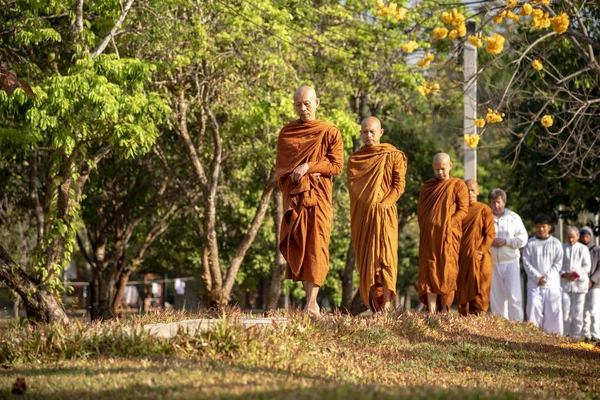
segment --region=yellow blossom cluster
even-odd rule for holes
[[[510,19],[515,22],[518,22],[520,18],[519,16],[511,11],[508,11],[506,17]]]
[[[557,34],[562,34],[566,32],[570,23],[568,15],[564,12],[561,13],[561,14],[557,16],[550,19],[553,29]]]
[[[410,41],[402,45],[402,47],[403,51],[407,53],[411,53],[419,47],[418,43],[416,41],[412,40],[410,40]]]
[[[474,125],[479,128],[483,128],[485,125],[485,120],[482,118],[478,118],[474,120]]]
[[[424,57],[422,60],[418,60],[417,63],[419,67],[423,68],[427,67],[430,63],[430,62],[434,60],[435,57],[433,53],[425,53]]]
[[[494,22],[499,24],[500,23],[502,22],[504,18],[507,14],[507,11],[505,10],[501,11],[499,11],[493,18]]]
[[[505,114],[500,112],[496,110],[493,110],[488,108],[488,113],[486,114],[486,118],[488,123],[495,123],[500,122],[502,121]]]
[[[501,35],[497,33],[496,33],[489,37],[486,43],[486,51],[490,54],[494,55],[499,54],[503,51],[505,38]]]
[[[392,2],[387,6],[383,0],[377,0],[377,4],[378,8],[377,15],[381,17],[389,16],[394,18],[399,21],[400,20],[405,20],[407,17],[407,9],[402,7],[398,7],[398,3]]]
[[[532,62],[532,66],[535,70],[539,71],[543,69],[543,64],[537,59]]]
[[[480,136],[476,134],[464,134],[464,140],[468,147],[472,148],[476,148],[480,139]]]
[[[433,33],[436,38],[436,39],[441,40],[445,39],[448,35],[448,29],[444,27],[436,27],[438,28],[434,28]]]
[[[524,16],[529,16],[532,12],[533,8],[530,4],[526,3],[521,6],[521,10],[519,14],[519,15]]]
[[[548,128],[552,126],[553,124],[553,120],[552,116],[548,115],[544,115],[541,120],[541,124],[545,127]]]
[[[532,21],[534,28],[539,29],[544,29],[548,28],[551,24],[548,12],[544,12],[543,10],[539,9],[533,9],[532,14],[533,14]]]
[[[519,4],[519,0],[506,0],[505,2],[507,10],[508,9],[513,9]]]
[[[551,2],[551,0],[530,0],[530,4],[531,3],[534,5],[545,6],[549,6]]]
[[[483,46],[483,42],[482,39],[476,36],[473,35],[467,36],[470,43],[479,48]]]
[[[457,37],[464,37],[466,34],[465,16],[456,9],[453,9],[451,13],[447,12],[442,13],[441,19],[443,23],[448,25],[452,25],[453,29],[449,32],[448,36],[451,40]]]
[[[425,96],[429,94],[435,93],[439,91],[440,87],[438,83],[433,83],[425,82],[424,84],[420,85],[417,89],[418,93],[423,96]]]

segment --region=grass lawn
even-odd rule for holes
[[[151,322],[173,321],[174,314],[124,322],[111,322],[103,324],[74,324],[70,327],[8,328],[0,331],[0,377],[0,398],[10,396],[12,385],[19,376],[25,379],[28,388],[20,398],[111,398],[115,399],[128,398],[319,399],[378,399],[407,398],[420,399],[541,398],[598,398],[600,394],[600,351],[592,346],[569,341],[562,337],[546,334],[529,324],[518,324],[487,315],[463,319],[454,314],[430,316],[418,312],[375,318],[355,318],[343,316],[329,316],[317,321],[296,313],[274,315],[289,317],[288,323],[262,329],[244,329],[230,322],[236,318],[235,311],[213,330],[195,336],[183,332],[171,339],[154,338],[144,334],[125,334],[122,327]]]

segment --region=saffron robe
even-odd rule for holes
[[[307,281],[322,286],[329,269],[329,254],[328,247],[333,216],[332,201],[332,177],[341,173],[343,166],[343,142],[338,128],[333,124],[317,120],[306,122],[297,120],[288,124],[280,131],[277,148],[276,171],[279,187],[282,191],[284,215],[281,224],[281,231],[279,245],[280,251],[287,262],[286,271],[286,278],[296,281]],[[293,183],[291,175],[295,168],[304,163],[308,163],[309,169],[299,182]]]
[[[490,249],[495,237],[494,217],[489,206],[479,202],[470,205],[467,215],[462,222],[462,236],[459,257],[459,268],[456,294],[459,312],[464,315],[482,312],[487,312],[489,305],[490,293],[493,268],[493,263]],[[483,252],[483,258],[480,258],[479,252]]]
[[[439,294],[437,307],[441,310],[447,310],[453,301],[458,271],[458,257],[462,232],[461,222],[467,214],[469,205],[467,185],[458,178],[451,177],[445,181],[434,178],[427,181],[422,185],[419,196],[417,211],[420,232],[419,259],[418,295],[421,302],[427,305],[427,299],[426,292]]]
[[[350,157],[347,168],[351,213],[351,234],[356,256],[360,284],[359,285],[361,298],[366,306],[376,311],[375,304],[380,308],[383,302],[383,286],[392,292],[392,299],[395,295],[396,289],[398,254],[398,216],[396,202],[404,192],[407,163],[405,154],[389,144],[381,144],[361,148]],[[370,292],[373,285],[377,285],[377,299],[370,298]]]

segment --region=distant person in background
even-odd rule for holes
[[[584,226],[580,231],[580,242],[587,247],[590,253],[591,265],[589,276],[588,291],[586,298],[584,312],[584,318],[583,335],[587,341],[600,342],[600,247],[595,245],[593,232],[590,227]]]
[[[485,313],[488,309],[493,265],[490,249],[495,236],[494,217],[490,208],[486,205],[477,201],[479,190],[477,182],[473,178],[466,181],[469,194],[469,210],[462,222],[462,228],[463,232],[459,256],[459,270],[457,284],[457,295],[458,311],[462,315]]]
[[[566,234],[567,242],[563,244],[563,266],[561,272],[562,301],[563,309],[564,335],[578,340],[581,336],[583,325],[585,298],[588,291],[589,281],[589,274],[591,266],[590,256],[588,247],[578,242],[579,238],[579,231],[576,227],[570,226],[566,228]]]
[[[534,218],[535,236],[529,239],[523,251],[523,265],[528,277],[527,284],[527,316],[529,321],[549,333],[563,334],[562,294],[560,273],[563,262],[563,246],[558,239],[550,235],[552,226],[550,218],[542,215]]]
[[[489,193],[488,200],[494,217],[495,231],[495,238],[492,244],[491,252],[493,263],[493,268],[490,298],[491,313],[505,318],[522,322],[524,318],[523,313],[522,294],[519,261],[520,257],[519,249],[523,248],[526,244],[528,239],[528,235],[520,216],[506,207],[507,199],[506,193],[502,189],[496,188]]]

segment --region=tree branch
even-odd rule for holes
[[[110,42],[112,38],[117,32],[124,21],[132,6],[135,0],[128,0],[122,10],[121,14],[113,26],[109,33],[103,40],[99,46],[94,50],[93,50],[91,54],[92,58],[94,58],[102,54]]]

